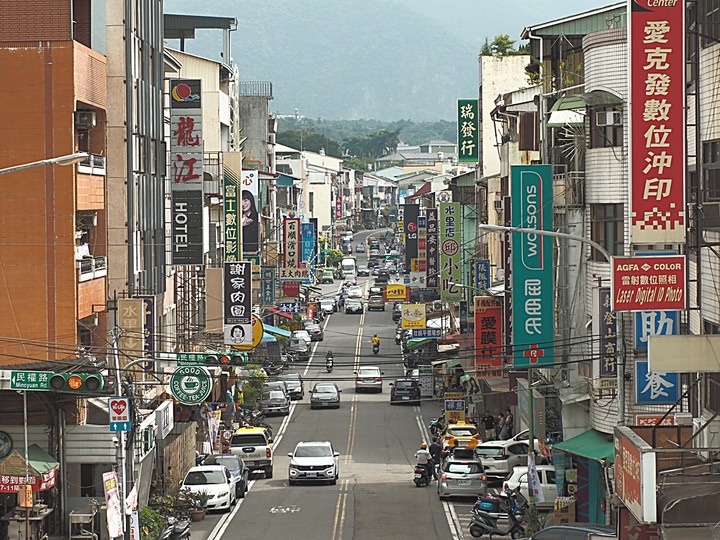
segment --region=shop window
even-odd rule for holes
[[[591,204],[591,239],[604,247],[611,256],[624,255],[624,211],[623,204]],[[591,261],[607,262],[605,257],[597,250],[592,248]]]
[[[594,107],[588,109],[590,124],[590,148],[596,148],[619,147],[623,146],[623,111],[617,107],[607,106],[605,107]]]

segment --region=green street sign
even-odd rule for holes
[[[10,388],[12,390],[25,390],[48,391],[50,390],[50,379],[54,372],[38,371],[11,371]]]
[[[210,394],[212,387],[212,378],[209,373],[205,368],[197,366],[184,366],[176,369],[171,377],[170,384],[171,394],[180,402],[187,405],[196,405],[202,403]]]
[[[177,353],[177,366],[202,366],[206,364],[206,358],[207,354],[203,353]]]
[[[177,363],[178,367],[187,366],[239,366],[246,365],[248,361],[247,353],[234,351],[226,353],[207,352],[203,353],[176,353]]]

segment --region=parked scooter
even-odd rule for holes
[[[522,497],[519,493],[519,487],[514,490],[506,489],[498,501],[502,502],[492,509],[497,511],[482,510],[483,506],[493,505],[493,501],[484,501],[479,498],[472,512],[472,517],[469,528],[472,538],[479,538],[485,535],[510,535],[512,539],[525,537],[525,530],[521,523],[524,513],[524,507],[519,504],[518,497]],[[505,517],[508,521],[506,528],[498,528],[497,520]]]
[[[423,487],[429,485],[431,480],[429,468],[418,464],[419,465],[415,465],[414,472],[414,482],[417,487]]]
[[[158,533],[158,540],[187,540],[190,536],[190,521],[186,519],[177,520],[171,516],[166,518],[165,523]]]

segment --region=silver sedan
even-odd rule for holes
[[[487,490],[487,481],[482,463],[478,460],[456,459],[451,458],[444,461],[439,472],[439,479],[437,485],[438,494],[440,499],[444,499],[454,496],[476,496],[486,494]]]

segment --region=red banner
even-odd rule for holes
[[[285,297],[293,298],[297,298],[300,293],[300,282],[296,281],[287,281],[283,283],[283,293]]]
[[[612,257],[612,311],[620,311],[685,310],[685,257],[680,255],[669,255],[671,256]]]
[[[474,316],[475,348],[475,366],[478,377],[486,377],[493,376],[502,369],[503,362],[502,351],[503,340],[502,335],[503,322],[502,315],[502,302],[494,297],[488,296],[486,297],[474,297],[474,304],[475,312]]]
[[[631,238],[633,243],[685,243],[685,186],[684,73],[684,18],[685,2],[658,2],[654,0],[634,0],[631,4],[630,45],[630,142]]]
[[[32,492],[39,492],[47,490],[55,486],[56,482],[57,470],[55,467],[50,471],[38,476],[30,475],[29,482],[32,486]],[[5,493],[16,493],[20,491],[20,486],[28,483],[25,476],[11,475],[0,475],[0,492]]]
[[[335,205],[335,219],[342,219],[343,215],[342,198],[341,196],[336,196]]]

